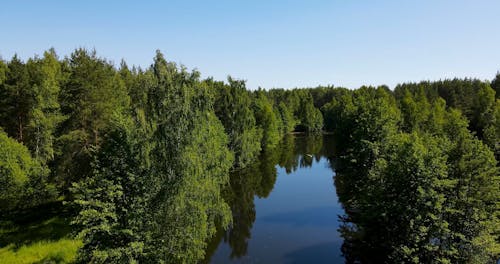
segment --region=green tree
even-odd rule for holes
[[[2,186],[0,190],[0,204],[2,210],[15,208],[20,203],[23,192],[23,189],[29,180],[29,178],[41,172],[41,169],[37,163],[31,157],[29,152],[26,147],[6,135],[6,133],[0,130],[0,185]]]
[[[261,144],[262,132],[257,128],[254,114],[251,108],[251,99],[248,91],[246,90],[244,81],[228,78],[229,85],[219,82],[213,82],[209,83],[215,90],[216,95],[214,108],[217,116],[221,121],[224,126],[226,133],[229,137],[229,147],[235,154],[235,167],[244,167],[256,158],[261,149]]]
[[[91,149],[100,145],[102,136],[107,130],[113,116],[127,114],[130,100],[125,86],[119,75],[111,64],[96,55],[95,51],[90,52],[84,49],[76,49],[63,64],[63,73],[66,77],[61,87],[61,112],[68,117],[61,125],[61,135],[58,139],[57,174],[56,179],[60,187],[64,190],[68,188],[70,184],[90,175]]]
[[[290,109],[284,102],[280,102],[278,106],[278,110],[282,121],[282,134],[285,134],[293,132],[296,126],[297,125],[296,120],[293,115],[293,113]]]
[[[500,244],[497,237],[500,232],[499,202],[500,198],[500,176],[495,158],[492,151],[484,144],[469,133],[467,129],[467,122],[456,112],[450,112],[447,118],[446,128],[449,138],[453,141],[448,153],[448,159],[449,177],[457,182],[452,192],[448,194],[447,207],[454,209],[448,216],[449,228],[453,233],[453,240],[451,245],[458,253],[452,262],[459,263],[488,263],[498,258],[500,251]]]
[[[255,115],[256,124],[262,132],[262,137],[261,144],[264,149],[268,149],[276,147],[279,142],[281,138],[280,129],[280,124],[277,118],[273,109],[273,106],[269,100],[266,96],[263,91],[257,91],[253,100],[253,107]]]
[[[34,98],[29,117],[29,121],[27,125],[27,144],[36,159],[40,160],[44,164],[50,161],[54,158],[54,152],[55,130],[63,119],[63,117],[60,111],[59,98],[61,73],[60,64],[57,58],[55,51],[52,49],[45,52],[42,59],[36,58],[28,61],[27,66],[30,76],[30,81],[32,92]]]
[[[491,87],[496,91],[495,96],[497,99],[500,98],[500,72],[497,72],[496,76],[495,77],[492,81],[491,83]]]
[[[228,141],[222,125],[213,113],[199,112],[194,120],[197,124],[189,138],[190,143],[184,147],[181,153],[182,163],[182,179],[178,184],[178,188],[169,203],[164,203],[155,214],[161,227],[158,237],[158,241],[150,245],[149,251],[160,251],[167,262],[174,263],[193,263],[202,259],[205,253],[206,243],[216,232],[216,227],[220,225],[226,228],[231,219],[231,212],[228,206],[221,196],[221,188],[229,183],[229,170],[233,162],[233,157],[227,146]]]
[[[213,99],[207,86],[201,83],[197,72],[190,73],[165,60],[162,53],[157,52],[154,62],[143,78],[149,78],[144,111],[135,112],[130,120],[125,116],[105,134],[100,148],[94,148],[93,176],[85,178],[74,186],[75,203],[81,210],[75,222],[83,227],[80,235],[85,242],[78,258],[83,262],[144,262],[193,263],[202,259],[207,240],[216,233],[215,225],[227,226],[230,220],[229,207],[222,198],[220,189],[228,183],[228,172],[233,163],[233,156],[227,147],[228,139],[224,132],[224,128],[213,112]]]
[[[54,197],[54,190],[46,181],[47,172],[38,161],[32,158],[29,151],[25,146],[13,139],[7,136],[0,128],[0,211],[22,208],[28,208],[42,203]]]
[[[144,238],[141,232],[145,229],[142,223],[146,222],[146,214],[147,204],[143,192],[148,185],[145,177],[140,174],[142,166],[138,138],[132,124],[126,120],[118,120],[113,122],[113,126],[103,139],[103,143],[99,150],[93,149],[92,176],[85,178],[78,182],[73,184],[72,191],[74,195],[74,203],[79,209],[78,215],[74,218],[73,223],[82,228],[78,236],[83,240],[83,247],[79,248],[78,262],[85,263],[106,263],[111,262],[132,263],[140,258],[144,247]]]
[[[307,132],[320,132],[323,127],[323,117],[321,111],[314,106],[312,97],[309,92],[305,91],[305,92],[300,91],[300,92],[296,91],[300,97],[300,104],[296,113],[300,121],[298,129]]]
[[[4,70],[6,77],[0,92],[1,97],[0,126],[4,128],[8,135],[14,138],[20,142],[25,142],[25,133],[32,107],[34,98],[32,90],[29,83],[30,79],[26,65],[15,54],[9,63],[8,61],[6,72]]]

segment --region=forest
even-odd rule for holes
[[[284,151],[292,134],[333,134],[334,141],[324,141],[334,152],[330,159],[336,174],[335,187],[345,212],[340,229],[343,239],[342,252],[347,263],[496,263],[500,254],[500,73],[488,80],[468,79],[449,79],[398,84],[393,90],[386,86],[364,86],[357,89],[329,86],[311,88],[247,90],[245,81],[228,77],[226,82],[202,77],[199,72],[166,60],[159,50],[148,68],[129,66],[124,60],[118,65],[97,55],[96,51],[81,48],[61,59],[53,48],[24,61],[17,56],[0,61],[0,262],[14,263],[20,258],[33,258],[33,262],[118,263],[197,263],[204,260],[210,249],[210,241],[220,239],[219,227],[239,227],[233,220],[234,205],[242,199],[268,195],[269,174],[263,173],[262,183],[248,182],[244,176],[230,177],[234,171],[273,171],[278,163],[290,170],[298,163],[298,153]],[[239,186],[241,193],[226,193],[227,185]],[[264,157],[268,164],[256,163],[257,157]]]

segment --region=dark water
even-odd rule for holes
[[[221,230],[211,243],[207,251],[207,263],[344,263],[340,250],[343,241],[338,232],[339,216],[345,214],[338,201],[334,184],[334,173],[331,168],[332,152],[329,147],[333,145],[329,136],[292,136],[286,138],[281,146],[274,150],[263,154],[257,162],[250,167],[231,176],[231,185],[223,194],[231,207],[233,215],[233,223],[229,230]]]

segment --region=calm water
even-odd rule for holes
[[[345,214],[338,201],[334,184],[334,173],[330,166],[331,152],[327,147],[332,146],[330,137],[303,137],[296,136],[286,138],[282,145],[273,151],[263,154],[252,167],[231,175],[231,187],[225,190],[224,196],[232,208],[233,216],[233,223],[230,229],[226,231],[220,230],[208,248],[206,262],[211,263],[344,263],[340,249],[343,241],[338,232],[339,222],[338,216]]]

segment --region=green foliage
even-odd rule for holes
[[[495,107],[493,111],[494,111],[491,115],[491,121],[486,128],[484,132],[484,142],[493,149],[496,155],[497,159],[497,161],[500,157],[500,99],[496,99],[496,102]]]
[[[281,139],[280,128],[281,125],[279,121],[279,115],[277,118],[276,113],[273,109],[273,106],[266,96],[263,91],[258,91],[253,101],[253,105],[255,116],[257,126],[261,129],[262,133],[262,142],[261,144],[264,149],[268,149],[276,147],[280,140]]]
[[[46,178],[47,172],[40,164],[40,163],[32,158],[27,148],[13,139],[7,136],[1,129],[0,132],[0,210],[11,210],[20,207],[30,207],[44,202],[54,197],[54,190],[51,186],[47,184]]]
[[[251,99],[248,91],[246,90],[244,81],[228,78],[229,85],[219,82],[208,82],[215,90],[216,95],[214,109],[217,116],[224,126],[226,133],[229,137],[229,147],[235,154],[235,166],[241,168],[247,165],[256,158],[261,149],[262,130],[257,129],[255,117],[251,108]]]
[[[59,186],[64,192],[74,182],[89,176],[91,172],[91,149],[100,145],[101,141],[101,135],[105,133],[114,116],[126,114],[128,110],[130,100],[123,82],[118,74],[111,64],[98,57],[95,51],[90,52],[84,49],[76,49],[64,63],[63,72],[66,78],[61,86],[61,111],[68,117],[61,125],[61,135],[58,141],[57,170],[56,179]]]
[[[300,121],[298,128],[299,131],[303,131],[311,133],[317,132],[321,132],[323,125],[323,118],[322,114],[319,109],[315,108],[313,102],[312,96],[307,92],[300,92],[300,103],[296,111],[298,118]]]
[[[8,209],[15,208],[20,201],[23,193],[23,188],[28,182],[30,177],[38,176],[36,175],[42,172],[39,166],[31,157],[29,152],[26,147],[9,137],[2,131],[0,131],[0,175],[1,179],[0,186],[2,186],[0,190],[0,201],[1,209]]]
[[[83,247],[79,249],[78,261],[84,263],[128,262],[132,262],[139,257],[143,249],[143,244],[138,233],[141,225],[137,225],[138,218],[145,210],[141,195],[141,178],[137,172],[139,165],[132,144],[130,124],[123,123],[116,123],[116,127],[106,135],[104,142],[100,150],[95,152],[95,159],[93,163],[93,175],[73,184],[72,191],[75,197],[74,203],[80,210],[72,223],[82,227],[78,237],[83,240]]]
[[[34,96],[29,84],[30,78],[25,64],[15,55],[7,65],[7,69],[2,70],[5,74],[5,79],[0,87],[0,127],[3,127],[6,133],[10,136],[23,143],[25,139],[25,131],[29,120],[29,116],[32,107]]]
[[[442,218],[446,210],[444,206],[446,189],[453,185],[453,181],[448,180],[446,160],[443,150],[438,147],[446,142],[437,142],[433,138],[424,136],[401,134],[390,138],[382,144],[380,151],[382,153],[370,170],[364,183],[362,200],[359,201],[359,210],[368,215],[376,214],[378,223],[370,226],[364,230],[371,240],[376,239],[380,244],[389,243],[390,248],[388,253],[391,262],[404,263],[421,263],[442,262],[450,254],[443,249],[449,236],[448,224]]]
[[[377,89],[369,87],[365,87],[349,93],[344,94],[323,107],[326,116],[331,120],[336,120],[329,124],[329,128],[334,132],[340,149],[346,149],[351,152],[363,153],[364,159],[353,161],[363,165],[367,159],[370,151],[366,147],[366,142],[371,143],[379,141],[387,136],[396,132],[400,121],[400,112],[390,94],[384,89]]]
[[[146,99],[140,103],[144,108],[134,114],[133,119],[117,117],[112,129],[106,133],[100,146],[94,150],[93,175],[74,185],[75,204],[81,209],[74,223],[82,227],[80,234],[84,244],[79,253],[78,261],[95,263],[116,262],[139,262],[163,261],[169,263],[193,263],[203,258],[207,240],[216,233],[216,225],[227,226],[230,220],[230,209],[220,195],[220,188],[228,183],[228,174],[234,158],[228,147],[228,139],[224,132],[224,128],[213,112],[213,100],[207,86],[200,83],[197,72],[190,73],[165,60],[162,54],[158,52],[153,65],[141,78],[149,78]]]
[[[495,96],[497,99],[500,98],[500,72],[497,72],[497,73],[494,79],[492,80],[491,85],[492,89],[496,90],[495,91]]]
[[[500,191],[498,167],[492,151],[468,130],[468,123],[458,110],[446,110],[444,101],[437,97],[429,101],[424,88],[420,87],[417,93],[412,94],[407,91],[400,95],[402,122],[398,121],[394,100],[384,91],[363,88],[344,95],[323,107],[325,114],[335,121],[333,127],[337,140],[338,160],[334,161],[337,174],[335,181],[339,198],[346,210],[345,224],[340,228],[344,239],[343,251],[349,262],[362,261],[414,263],[490,263],[499,255],[498,235],[500,231],[499,211]],[[491,107],[483,107],[480,117],[485,115]],[[490,95],[485,94],[480,97],[489,102]]]
[[[448,219],[450,229],[456,237],[453,245],[459,253],[452,262],[477,263],[488,263],[500,255],[500,243],[497,238],[500,233],[499,203],[500,199],[500,175],[493,152],[479,140],[474,138],[468,134],[463,126],[461,132],[455,131],[453,143],[448,155],[449,171],[450,178],[458,182],[448,197],[448,204],[453,210]]]
[[[7,71],[8,69],[6,63],[4,61],[0,59],[0,85],[4,85],[6,78]]]
[[[221,196],[220,188],[228,183],[228,174],[234,158],[227,148],[227,138],[222,125],[213,113],[199,112],[196,120],[198,124],[190,136],[190,142],[182,152],[183,176],[178,188],[174,197],[170,198],[170,202],[163,204],[160,210],[155,214],[160,224],[159,241],[150,245],[152,252],[160,251],[162,258],[171,263],[193,263],[203,258],[205,253],[206,241],[215,234],[217,224],[225,227],[229,224],[231,213],[227,204]],[[159,244],[160,240],[165,242]]]
[[[282,121],[282,134],[286,134],[294,131],[295,128],[297,124],[296,120],[294,117],[293,113],[290,109],[284,102],[280,102],[278,106],[278,110]]]
[[[61,73],[60,64],[53,49],[44,53],[43,59],[36,58],[28,61],[27,66],[29,72],[32,92],[35,99],[31,108],[31,112],[29,115],[29,121],[27,125],[27,132],[29,137],[27,141],[27,145],[33,153],[35,158],[43,163],[51,161],[54,157],[54,134],[57,127],[63,119],[58,101],[59,97]]]
[[[300,166],[309,166],[313,158],[301,153],[317,153],[328,147],[338,151],[335,161],[337,193],[346,210],[345,223],[341,229],[345,240],[343,249],[348,261],[365,260],[358,256],[368,256],[372,262],[487,263],[500,256],[500,187],[497,159],[500,154],[500,124],[499,75],[490,83],[471,79],[399,84],[392,93],[387,87],[362,87],[357,90],[329,87],[287,90],[282,89],[247,91],[244,81],[229,78],[227,83],[200,79],[200,73],[168,62],[158,50],[153,63],[148,69],[130,68],[123,61],[118,69],[93,51],[78,49],[62,61],[52,49],[23,63],[16,55],[9,61],[0,61],[0,210],[11,213],[56,199],[55,184],[65,199],[71,199],[78,212],[73,221],[83,241],[76,260],[83,263],[140,262],[195,263],[204,258],[207,241],[223,237],[216,227],[230,227],[227,238],[235,256],[245,254],[252,224],[255,219],[254,196],[267,197],[276,179],[276,163],[290,172]],[[47,240],[18,247],[6,246],[0,250],[1,259],[14,262],[22,258],[32,261],[71,262],[80,242],[73,240]],[[301,141],[285,135],[292,132],[318,133],[324,129],[335,134],[335,143],[325,142],[319,137],[308,137],[310,148],[301,150]],[[247,216],[241,222],[231,222],[231,213]],[[244,168],[246,172],[238,172],[229,180],[229,170]],[[38,251],[51,250],[58,246],[63,247],[58,252],[43,254]],[[259,154],[263,161],[254,163]],[[228,182],[235,188],[228,190]],[[278,145],[283,151],[274,151]]]
[[[495,120],[491,117],[495,107],[495,91],[488,83],[473,79],[455,79],[433,82],[429,82],[411,83],[398,85],[395,89],[395,97],[404,104],[405,99],[402,97],[408,97],[407,93],[413,95],[420,104],[424,103],[423,97],[427,97],[428,102],[432,104],[437,100],[444,99],[448,107],[459,109],[469,121],[469,129],[474,132],[480,139],[484,139],[484,135],[489,128],[495,124]],[[423,105],[418,105],[420,111],[426,111],[427,107],[422,109]]]

